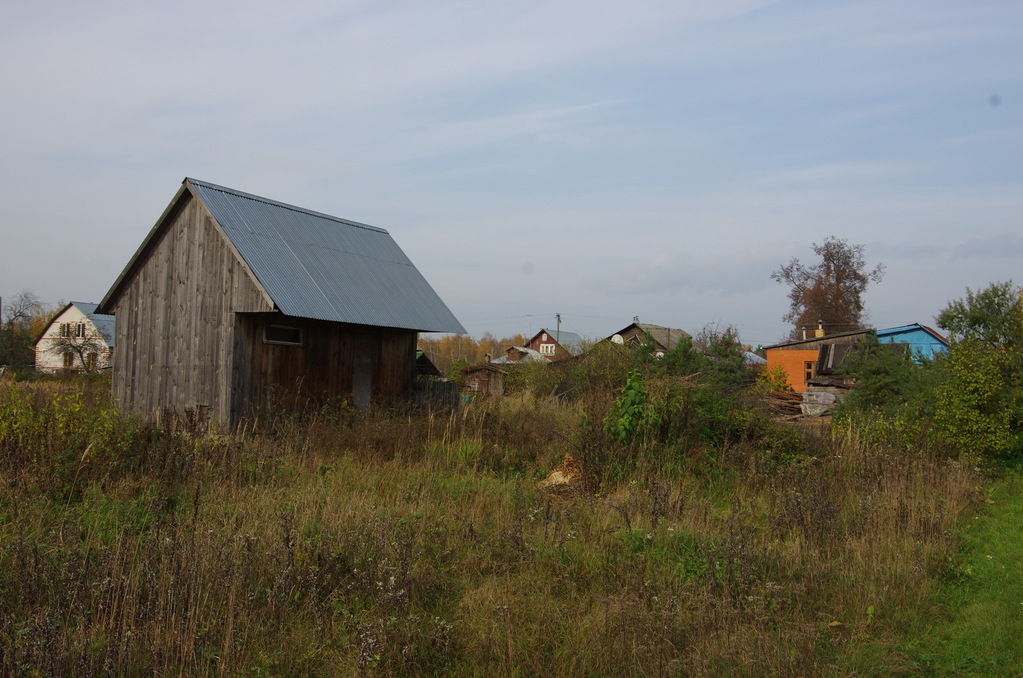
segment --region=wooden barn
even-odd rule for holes
[[[334,217],[192,179],[188,177],[100,304],[100,312],[116,315],[117,358],[113,371],[113,393],[122,408],[156,422],[168,412],[208,419],[230,429],[267,406],[300,409],[343,396],[362,408],[409,394],[415,378],[417,337],[420,330],[464,333],[464,329],[386,230]]]

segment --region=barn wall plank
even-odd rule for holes
[[[165,407],[180,413],[197,409],[225,426],[231,423],[230,379],[235,311],[270,311],[263,296],[229,250],[208,214],[197,201],[188,197],[188,203],[174,215],[151,246],[147,255],[114,303],[120,369],[115,370],[114,391],[122,407],[154,420]]]

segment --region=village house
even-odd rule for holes
[[[543,328],[527,341],[524,347],[538,353],[551,361],[559,360],[577,355],[582,351],[583,338],[578,334],[558,329],[554,331]]]
[[[858,342],[864,340],[870,333],[874,333],[880,343],[893,344],[902,347],[918,360],[931,359],[948,348],[947,339],[931,328],[916,323],[908,325],[878,330],[865,329],[825,335],[823,329],[816,330],[813,337],[776,344],[765,348],[768,371],[779,367],[784,371],[788,385],[796,392],[806,392],[814,380],[835,375],[846,357],[855,347]]]
[[[114,340],[114,316],[97,313],[97,303],[72,302],[65,305],[35,341],[35,366],[37,370],[53,373],[103,370],[110,367],[113,354]]]
[[[661,356],[669,350],[675,348],[680,340],[684,338],[692,338],[689,334],[683,330],[645,323],[640,323],[638,318],[634,318],[634,322],[605,339],[616,344],[627,346],[633,348],[642,344],[649,338],[654,342],[654,355]]]
[[[466,332],[386,230],[331,216],[186,177],[178,191],[100,304],[100,311],[115,315],[118,353],[113,370],[113,393],[122,408],[157,422],[166,412],[185,413],[231,428],[269,406],[293,411],[342,396],[360,408],[405,396],[411,391],[416,374],[418,331]]]

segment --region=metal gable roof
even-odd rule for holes
[[[426,331],[465,333],[462,326],[386,230],[334,217],[189,178],[184,181],[208,209],[278,309],[286,315],[321,320]]]
[[[97,331],[103,338],[107,345],[112,347],[114,344],[114,337],[115,317],[112,315],[96,313],[99,304],[84,302],[77,302],[73,301],[67,306],[74,306],[85,316],[92,322]]]
[[[35,338],[35,343],[39,342],[68,309],[74,307],[94,325],[107,346],[113,347],[115,338],[114,328],[116,318],[112,315],[96,313],[99,304],[87,302],[70,301],[66,304],[55,314],[51,320],[39,333]]]
[[[547,328],[542,328],[533,338],[545,332],[573,356],[580,351],[583,339],[579,334],[563,330],[551,330]]]

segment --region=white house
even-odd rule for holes
[[[50,372],[96,370],[110,368],[114,343],[114,316],[95,313],[98,304],[72,301],[63,308],[35,342],[35,369]]]

